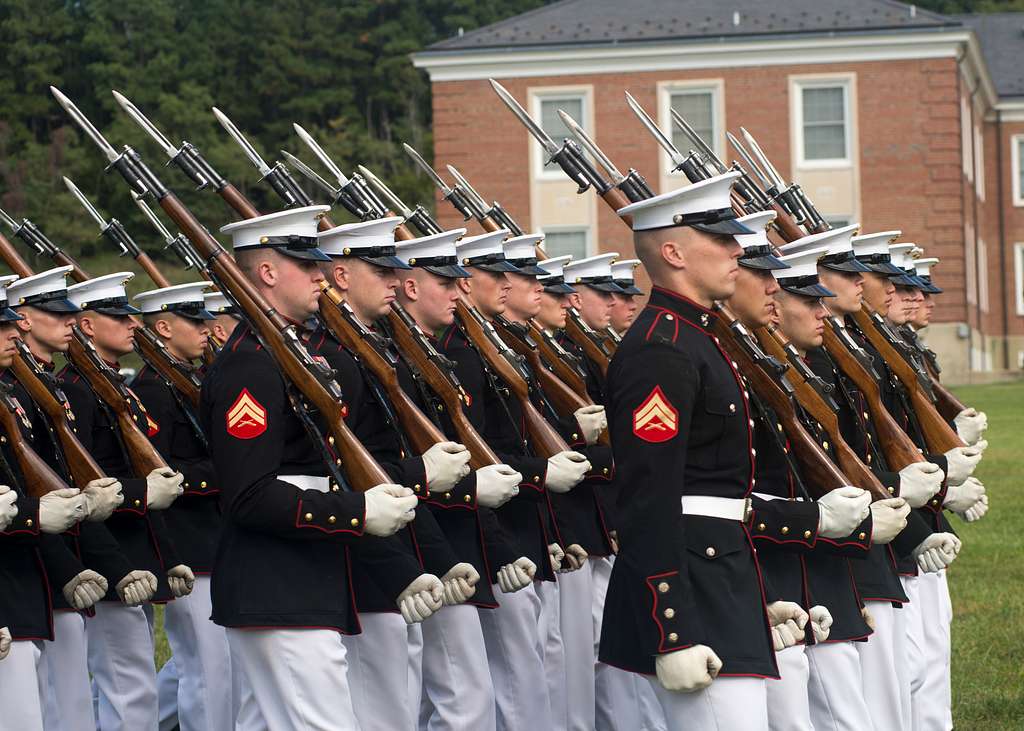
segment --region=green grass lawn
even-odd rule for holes
[[[970,526],[953,517],[954,528],[963,540],[963,550],[949,573],[954,613],[952,632],[953,648],[953,712],[956,729],[964,731],[1024,728],[1024,483],[1024,382],[959,388],[956,392],[963,402],[986,412],[990,423],[986,436],[990,445],[976,475],[987,487],[992,507],[984,519]],[[162,627],[163,609],[157,608],[157,666],[161,666],[170,654]]]
[[[953,716],[957,730],[1024,729],[1024,565],[1024,485],[1024,383],[1016,383],[956,388],[958,397],[965,403],[987,412],[989,425],[986,436],[990,444],[976,475],[987,487],[991,509],[984,519],[968,526],[954,517],[954,528],[963,541],[963,550],[949,572],[954,615],[952,630],[953,658],[952,672]]]

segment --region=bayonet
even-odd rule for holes
[[[20,223],[0,208],[0,217],[11,229],[13,234],[30,246],[36,253],[42,256],[52,256],[59,251],[58,247],[50,241],[34,223],[25,217]]]
[[[625,94],[628,105],[649,132],[667,153],[676,169],[680,169],[687,159],[664,133],[628,91]]]
[[[672,119],[676,124],[684,133],[694,146],[715,169],[716,174],[724,174],[729,171],[724,164],[714,151],[681,115],[674,109],[670,109],[670,115]]]
[[[750,144],[753,151],[764,163],[769,175],[776,183],[780,191],[780,195],[793,210],[797,223],[804,224],[810,233],[823,231],[831,228],[806,196],[800,186],[794,182],[787,185],[778,171],[764,153],[760,146],[751,134],[741,127],[741,132]]]
[[[187,238],[182,234],[172,235],[155,213],[142,198],[132,191],[132,198],[138,207],[164,240],[166,248],[171,249],[181,260],[186,270],[194,268],[198,271],[205,271],[205,266]]]
[[[741,134],[749,145],[751,151],[763,168],[767,176],[772,182],[776,186],[781,190],[785,187],[785,183],[778,171],[767,157],[760,146],[750,133],[745,128],[740,127]]]
[[[635,202],[652,197],[654,194],[645,180],[636,169],[630,168],[628,174],[624,175],[619,171],[607,155],[601,150],[597,144],[573,118],[563,110],[559,109],[558,112],[563,122],[579,143],[608,173],[614,185],[624,192],[631,202]]]
[[[169,158],[173,158],[178,152],[165,135],[126,97],[116,90],[112,90],[112,95],[125,112],[144,130],[148,133]]]
[[[560,152],[560,148],[544,130],[541,126],[537,124],[508,91],[499,83],[493,79],[489,79],[492,87],[497,94],[512,112],[527,129],[532,136],[541,144],[551,159]]]
[[[765,190],[772,188],[773,184],[764,171],[758,165],[743,145],[732,133],[727,131],[726,135],[729,142],[746,163],[749,169],[753,171],[760,181]]]
[[[412,223],[423,236],[440,233],[444,230],[422,205],[418,204],[411,209],[381,180],[365,166],[358,165],[357,168],[362,177],[366,179],[371,187],[386,201],[391,209],[400,215],[408,222]]]
[[[309,133],[297,123],[293,123],[293,128],[300,138],[310,149],[321,162],[335,177],[340,187],[344,188],[350,181],[330,157]]]
[[[51,92],[57,100],[72,118],[100,149],[112,165],[120,156],[96,128],[65,95],[54,86],[50,86]]]
[[[276,162],[272,167],[266,163],[253,146],[230,119],[216,107],[211,107],[214,115],[227,132],[239,145],[248,158],[261,174],[262,180],[266,180],[274,190],[283,200],[287,208],[312,205],[312,201],[308,195],[295,181],[281,162]]]
[[[427,175],[446,197],[452,193],[453,189],[447,185],[447,184],[416,150],[406,143],[402,143],[405,151],[411,158]]]
[[[472,199],[474,203],[481,211],[485,211],[490,206],[479,193],[459,171],[451,164],[446,164],[446,168],[452,176],[462,188]]]
[[[419,168],[424,171],[434,184],[442,193],[443,199],[448,201],[463,216],[464,220],[477,219],[483,215],[483,211],[475,207],[475,202],[470,198],[470,194],[458,185],[452,187],[447,184],[432,167],[416,150],[406,143],[402,143],[405,151]]]
[[[368,185],[363,177],[357,174],[348,178],[313,137],[297,123],[293,123],[293,128],[300,138],[335,178],[339,187],[335,202],[339,202],[356,217],[362,220],[370,220],[384,217],[387,213],[387,208]]]
[[[88,213],[99,225],[102,234],[120,248],[120,256],[129,255],[137,259],[142,252],[121,223],[115,218],[105,219],[73,182],[65,176],[63,181],[68,189]]]
[[[334,199],[338,197],[341,192],[340,189],[332,185],[320,175],[296,156],[285,150],[281,149],[280,152],[287,162],[301,174]]]
[[[462,188],[468,191],[477,201],[482,213],[478,217],[482,225],[491,230],[505,228],[509,230],[513,236],[520,236],[525,233],[523,229],[497,201],[493,201],[489,207],[482,197],[462,174],[452,165],[448,163],[447,168]]]

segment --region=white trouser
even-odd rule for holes
[[[226,631],[233,658],[242,670],[251,692],[244,694],[237,727],[241,731],[264,729],[299,731],[360,731],[348,686],[347,671],[347,651],[340,634],[334,630],[290,629],[252,630],[229,627]],[[243,726],[243,721],[254,725]]]
[[[864,688],[866,683],[862,676],[861,658],[858,651],[866,642],[835,642],[815,645],[805,649],[809,667],[808,691],[812,724],[815,731],[896,731],[901,728],[898,717],[895,725],[880,727],[874,724]],[[877,635],[877,629],[867,642],[874,642]]]
[[[422,706],[424,674],[423,663],[425,644],[421,622],[406,626],[408,654],[407,673],[407,686],[408,700],[412,721],[411,728],[415,731],[418,727],[418,716]]]
[[[362,731],[415,731],[419,708],[414,708],[409,696],[410,650],[410,634],[418,634],[419,627],[409,627],[399,613],[374,612],[360,614],[361,634],[342,637],[348,653],[348,681],[356,714]]]
[[[95,605],[95,615],[86,620],[89,670],[92,674],[97,698],[97,724],[101,731],[156,731],[158,724],[158,714],[153,634],[143,607],[129,607],[117,602],[103,601]]]
[[[909,600],[900,610],[895,612],[896,626],[895,640],[896,670],[900,682],[902,718],[903,728],[909,731],[917,728],[913,712],[913,698],[923,684],[925,675],[924,654],[923,600],[920,593],[920,577],[901,576],[900,581]]]
[[[708,688],[690,693],[682,693],[665,690],[655,677],[649,675],[647,679],[664,711],[669,731],[768,731],[766,681],[760,678],[738,677],[720,677],[714,680]]]
[[[423,731],[464,731],[468,729],[494,731],[496,724],[494,693],[479,613],[492,610],[478,610],[475,606],[464,604],[446,607],[422,623],[423,648],[422,663],[422,699],[420,707],[419,728]]]
[[[0,731],[43,731],[43,700],[45,689],[41,681],[44,671],[40,642],[29,640],[12,641],[9,653],[0,663]]]
[[[810,713],[808,690],[809,676],[809,662],[804,644],[788,647],[775,655],[781,679],[768,681],[766,687],[768,718],[770,731],[814,731]]]
[[[44,705],[44,725],[47,731],[94,731],[96,727],[88,664],[88,648],[85,619],[79,612],[61,610],[53,613],[54,640],[41,643],[42,658],[46,671]]]
[[[270,731],[260,711],[251,686],[245,674],[242,662],[231,644],[230,637],[228,635],[229,645],[231,649],[231,659],[234,684],[234,693],[237,694],[238,707],[235,711],[235,721],[234,730],[239,731]]]
[[[896,670],[896,634],[897,630],[895,613],[903,610],[894,608],[889,601],[867,601],[866,606],[874,621],[874,631],[867,642],[854,643],[860,658],[863,697],[871,700],[868,706],[875,731],[885,731],[902,728],[902,713],[899,682]]]
[[[567,731],[565,701],[566,693],[566,659],[562,633],[560,593],[561,574],[556,582],[535,582],[534,586],[541,603],[541,612],[539,626],[543,652],[543,660],[546,679],[548,700],[551,711],[551,731]]]
[[[594,590],[591,563],[588,559],[579,570],[558,574],[559,625],[563,652],[563,678],[561,684],[564,692],[561,698],[551,697],[552,711],[556,718],[556,727],[574,731],[593,731],[595,724],[595,638],[593,633],[592,610]]]
[[[487,651],[487,657],[494,689],[497,724],[498,731],[538,731],[552,728],[551,709],[546,680],[541,632],[541,602],[535,588],[540,581],[511,594],[502,593],[496,584],[492,587],[500,605],[497,609],[480,609],[479,614]]]
[[[230,729],[234,722],[233,710],[238,704],[233,700],[230,652],[224,629],[211,621],[210,576],[197,576],[192,593],[167,605],[165,612],[165,629],[173,656],[158,673],[160,731],[170,731],[177,723],[182,731],[204,731],[208,729]]]
[[[924,661],[925,672],[922,685],[912,698],[917,728],[921,731],[947,731],[952,728],[950,675],[950,625],[952,618],[952,609],[945,570],[939,572],[924,574],[919,578],[922,613]]]
[[[643,676],[599,662],[595,663],[596,709],[595,730],[600,731],[666,731],[666,723],[661,706],[658,702],[650,685]],[[614,561],[614,556],[591,559],[594,591],[592,615],[594,631],[595,658],[599,655],[599,647],[607,589]]]

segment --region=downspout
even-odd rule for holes
[[[997,165],[998,227],[999,231],[1001,284],[1002,318],[1002,327],[1004,340],[1003,355],[1003,370],[1010,371],[1009,336],[1009,307],[1006,282],[1007,272],[1005,230],[1005,222],[1003,170],[1003,135],[1001,110],[997,109],[996,114],[997,144]]]

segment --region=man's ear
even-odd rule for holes
[[[211,324],[211,335],[221,343],[225,343],[228,337],[226,330],[221,324],[215,322]]]
[[[469,295],[472,293],[472,277],[467,277],[465,278],[458,278],[456,281],[457,286],[462,294]]]
[[[30,333],[32,329],[32,325],[30,317],[27,313],[21,312],[23,319],[14,322],[20,334]]]
[[[274,287],[279,281],[279,274],[274,262],[268,259],[258,262],[256,271],[258,278],[263,285],[267,287]]]
[[[684,248],[677,242],[673,240],[662,243],[659,249],[662,259],[673,269],[686,269],[686,260]]]
[[[350,288],[351,284],[351,267],[343,260],[332,261],[330,281],[332,285],[343,292],[347,292]]]
[[[566,294],[566,298],[570,306],[576,309],[580,309],[582,302],[581,297],[578,291]]]
[[[417,301],[419,294],[418,281],[412,276],[401,278],[401,289],[404,296],[411,301]]]
[[[155,321],[154,330],[160,337],[166,340],[172,336],[172,329],[168,320],[164,319],[159,319]]]
[[[80,328],[85,335],[90,338],[95,336],[94,320],[88,315],[81,315],[77,321]]]

